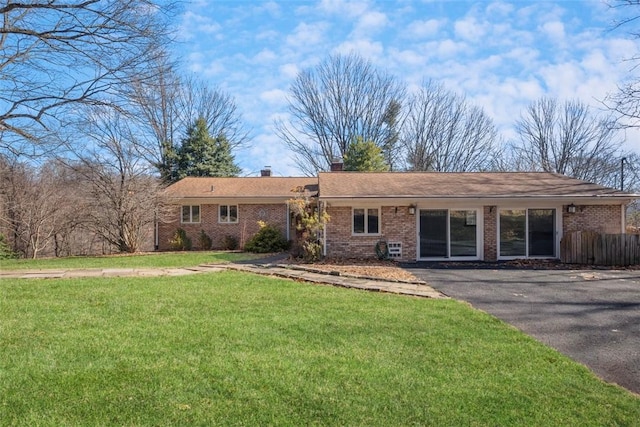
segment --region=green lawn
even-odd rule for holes
[[[640,426],[640,398],[597,379],[590,371],[486,314],[452,300],[431,300],[321,286],[234,272],[223,272],[182,277],[96,279],[8,280],[0,281],[0,425],[40,426],[135,425],[171,426],[182,425],[351,425],[384,426],[409,425],[466,426]]]
[[[236,252],[190,251],[186,252],[163,252],[143,254],[123,255],[92,257],[74,257],[35,259],[22,259],[0,260],[0,269],[8,270],[19,269],[49,269],[72,268],[133,268],[156,267],[188,267],[195,266],[205,263],[219,263],[251,259],[260,257],[260,255]]]

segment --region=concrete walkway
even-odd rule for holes
[[[325,272],[311,271],[301,266],[296,266],[276,264],[226,264],[227,268],[233,270],[273,276],[314,283],[331,285],[340,287],[398,294],[429,298],[448,298],[422,281],[409,282],[403,281],[391,281],[370,277],[366,277]]]
[[[369,277],[364,277],[334,273],[324,273],[316,270],[312,271],[301,266],[263,263],[238,263],[236,264],[208,264],[186,268],[107,268],[83,269],[9,270],[0,270],[0,279],[44,279],[67,278],[96,277],[139,277],[182,276],[203,273],[219,272],[226,270],[231,270],[278,277],[318,284],[325,284],[334,286],[428,298],[448,298],[421,281],[411,282],[391,281]]]

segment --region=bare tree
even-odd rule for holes
[[[2,183],[2,189],[0,195],[2,210],[0,214],[0,223],[6,232],[13,251],[20,254],[24,257],[36,258],[42,253],[51,254],[56,236],[61,234],[64,227],[72,216],[74,210],[79,206],[71,204],[68,198],[72,193],[70,188],[61,187],[50,164],[37,167],[26,163],[10,162],[5,159],[0,166],[0,179]]]
[[[239,149],[249,142],[249,132],[245,129],[241,115],[232,97],[217,88],[211,88],[193,77],[183,78],[177,74],[175,64],[168,59],[166,51],[155,64],[157,79],[133,82],[130,87],[129,96],[133,104],[133,118],[137,119],[138,125],[142,131],[138,139],[142,141],[141,150],[147,160],[156,166],[163,180],[170,181],[175,178],[172,172],[177,160],[176,153],[180,140],[195,120],[201,117],[205,119],[209,134],[215,137],[224,137],[232,149]]]
[[[629,64],[630,70],[628,78],[619,84],[617,92],[608,96],[604,103],[611,110],[618,115],[618,124],[622,127],[640,127],[640,76],[638,75],[640,55],[640,52],[630,52],[629,57],[625,59]],[[614,21],[613,29],[627,28],[632,27],[640,22],[640,0],[615,0],[609,5],[614,9],[628,9],[631,13],[624,13],[624,18]],[[629,33],[630,37],[636,39],[640,38],[640,30],[636,28],[630,28]]]
[[[608,117],[600,117],[592,113],[587,105],[579,101],[567,101],[560,104],[555,99],[543,98],[532,103],[526,110],[516,124],[520,139],[512,145],[517,157],[524,159],[529,169],[560,173],[580,179],[615,187],[619,171],[620,159],[623,155],[621,151],[621,141],[612,119]]]
[[[470,105],[465,98],[445,89],[443,85],[428,80],[409,101],[407,114],[402,127],[401,139],[407,155],[408,169],[419,171],[460,172],[484,170],[491,168],[491,163],[496,152],[495,146],[497,132],[493,122],[480,107]]]
[[[62,119],[73,114],[78,104],[97,105],[116,105],[119,99],[120,89],[134,77],[142,80],[151,78],[153,70],[146,66],[158,53],[157,46],[163,44],[167,35],[166,17],[171,5],[161,0],[80,0],[48,1],[28,0],[21,2],[9,1],[0,6],[0,89],[0,148],[16,154],[35,154],[53,140]]]
[[[145,241],[150,242],[154,221],[162,219],[162,193],[159,181],[151,175],[148,164],[139,152],[140,143],[136,139],[135,130],[115,112],[95,107],[87,117],[87,121],[81,130],[88,140],[85,148],[77,153],[77,161],[68,165],[77,173],[84,178],[85,186],[81,188],[90,206],[85,213],[87,227],[120,252],[135,252],[141,249]]]
[[[300,168],[304,173],[312,175],[322,170],[327,170],[335,157],[343,157],[349,145],[358,138],[373,142],[381,148],[387,159],[393,159],[395,147],[395,128],[400,113],[399,106],[403,103],[405,89],[395,78],[374,68],[372,64],[355,54],[345,56],[341,55],[331,56],[316,67],[300,72],[290,89],[289,108],[290,122],[277,121],[275,124],[278,134],[295,154]]]

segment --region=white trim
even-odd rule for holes
[[[218,207],[218,223],[221,224],[237,224],[239,221],[239,205],[237,204],[219,204]],[[230,212],[232,206],[235,206],[236,210],[236,217],[235,221],[222,221],[221,218],[221,208],[224,206],[228,207],[227,208],[227,217],[229,218],[231,217]]]
[[[561,219],[563,212],[562,206],[542,206],[538,205],[529,207],[517,206],[507,206],[497,207],[496,220],[496,236],[497,260],[530,259],[560,259],[560,241],[562,234],[562,223]],[[551,209],[555,210],[554,227],[555,227],[554,240],[554,249],[555,255],[551,256],[529,256],[529,209],[537,210],[542,210]],[[500,213],[504,210],[525,210],[525,254],[520,255],[501,256],[500,223]]]
[[[285,209],[286,215],[286,239],[289,240],[290,240],[290,208],[289,201],[287,201],[286,204],[286,211]]]
[[[183,224],[197,224],[201,223],[202,213],[201,205],[194,205],[184,204],[180,206],[180,223]],[[184,221],[183,211],[184,207],[189,207],[189,221]],[[193,207],[194,207],[197,206],[198,208],[198,221],[193,221]]]
[[[351,237],[357,237],[378,236],[382,235],[382,210],[380,206],[363,206],[360,205],[356,206],[351,206]],[[368,233],[368,210],[375,209],[378,213],[378,233]],[[364,210],[364,233],[355,233],[354,230],[355,223],[354,216],[354,212],[356,209],[360,209]]]

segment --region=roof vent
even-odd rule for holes
[[[332,161],[330,168],[330,171],[333,172],[338,172],[343,171],[343,163],[342,159],[338,158],[334,158]]]

